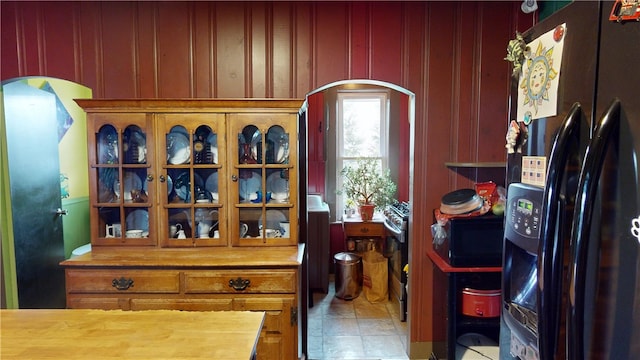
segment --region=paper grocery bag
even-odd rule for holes
[[[380,253],[374,250],[363,253],[363,291],[367,300],[373,303],[387,301],[388,297],[388,259],[386,258]]]

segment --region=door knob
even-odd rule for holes
[[[56,208],[55,214],[58,215],[68,215],[68,210],[59,208],[57,210]]]

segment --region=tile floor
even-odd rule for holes
[[[397,314],[397,304],[390,301],[379,303],[370,303],[362,292],[356,299],[348,301],[335,297],[335,288],[332,274],[330,281],[328,293],[314,292],[313,296],[314,306],[309,309],[308,356],[310,360],[349,359],[364,359],[369,360],[378,359],[393,360],[408,359],[406,348],[408,331],[406,322],[401,322]]]

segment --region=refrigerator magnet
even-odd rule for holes
[[[616,0],[612,8],[609,18],[610,21],[620,22],[633,20],[640,21],[640,0]]]
[[[565,35],[567,30],[566,24],[562,23],[526,45],[532,50],[523,65],[518,87],[517,108],[517,119],[527,122],[537,119],[557,115],[557,96]]]

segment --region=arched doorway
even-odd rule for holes
[[[339,172],[335,163],[335,141],[336,103],[337,93],[341,91],[358,92],[384,91],[389,94],[389,157],[394,160],[389,166],[392,176],[398,185],[398,201],[410,201],[410,192],[413,146],[413,136],[415,97],[413,92],[394,84],[375,80],[358,79],[337,81],[323,86],[307,94],[305,102],[308,131],[307,141],[309,170],[308,179],[308,192],[321,194],[330,207],[333,214],[337,215],[343,209],[336,209],[334,200],[337,190],[334,183],[328,178]],[[332,215],[333,222],[339,218]]]
[[[307,135],[305,146],[307,150],[306,165],[308,170],[306,180],[308,193],[321,195],[323,200],[328,204],[331,210],[331,232],[330,260],[334,254],[345,250],[341,223],[343,211],[336,204],[336,178],[339,171],[336,164],[336,124],[338,93],[343,92],[385,92],[388,96],[388,112],[389,124],[387,137],[389,151],[388,156],[394,161],[389,161],[389,168],[398,186],[397,200],[411,203],[413,174],[414,124],[415,95],[410,91],[394,84],[375,80],[342,80],[325,85],[307,94],[304,107],[306,119]],[[313,318],[318,309],[311,309],[309,327],[309,356],[315,354],[314,338],[319,332],[328,333],[322,330],[318,331]],[[328,300],[331,305],[325,311],[333,311],[347,305],[339,303],[340,299],[328,298],[321,293],[314,296],[321,301],[314,306],[326,306]],[[325,317],[324,321],[325,331],[328,326],[338,332],[342,322],[349,324],[357,320]],[[408,354],[408,322],[401,322],[405,326],[402,340],[404,353]],[[384,327],[387,320],[381,319],[379,324]],[[361,300],[356,299],[352,302],[357,306],[356,302]],[[401,320],[395,319],[394,322],[399,324]],[[336,324],[327,324],[327,320]]]

